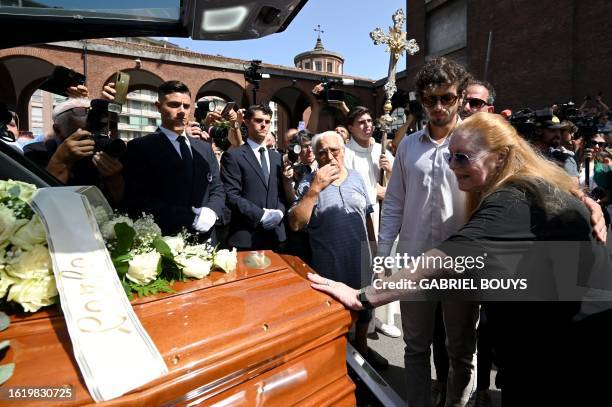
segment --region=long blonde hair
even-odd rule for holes
[[[531,145],[522,138],[502,115],[483,112],[479,112],[466,119],[456,128],[454,132],[468,133],[472,137],[478,137],[481,144],[492,152],[506,154],[497,171],[488,182],[483,189],[473,192],[467,192],[467,216],[471,215],[485,197],[506,185],[511,183],[518,184],[529,190],[544,208],[549,211],[553,211],[562,205],[561,192],[571,193],[577,189],[576,183],[563,169],[533,149]],[[548,184],[553,196],[544,197],[541,188],[542,184]]]

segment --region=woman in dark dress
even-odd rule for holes
[[[460,189],[467,193],[468,220],[465,226],[438,247],[425,253],[422,261],[359,291],[317,275],[309,275],[314,287],[333,295],[350,308],[357,310],[381,305],[396,300],[431,300],[434,295],[452,295],[459,300],[482,300],[493,334],[493,344],[497,357],[504,406],[520,406],[603,405],[606,395],[605,376],[596,371],[612,363],[611,307],[612,268],[609,249],[596,241],[592,235],[588,211],[578,198],[574,181],[561,169],[535,152],[503,117],[489,113],[477,113],[460,124],[453,134],[449,147],[449,163],[457,178]],[[454,270],[439,260],[451,258],[455,261],[468,256],[475,258],[485,254],[484,268]],[[524,282],[525,289],[485,290],[481,284],[483,280],[509,278]],[[458,290],[428,290],[421,283],[436,280],[472,280],[473,285],[465,284]],[[413,281],[417,289],[386,287],[382,283]]]

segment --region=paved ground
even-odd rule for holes
[[[403,360],[404,349],[403,338],[390,338],[378,332],[378,339],[368,339],[368,345],[389,360],[389,366],[385,369],[377,370],[392,388],[397,392],[399,396],[405,399],[406,386],[404,376],[404,358]],[[490,391],[492,402],[492,407],[501,407],[501,394],[499,390],[494,387],[495,372],[494,369],[491,373],[491,384]],[[432,359],[431,363],[432,367],[432,378],[435,378],[435,371]],[[399,316],[396,316],[396,326],[401,327]]]

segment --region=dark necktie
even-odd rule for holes
[[[180,151],[183,163],[184,174],[190,182],[193,173],[193,159],[188,145],[187,145],[185,136],[178,136],[177,140],[180,146]]]
[[[269,175],[268,162],[265,154],[266,150],[264,147],[260,147],[259,150],[260,154],[261,162],[264,178],[266,182],[266,184],[268,183]]]

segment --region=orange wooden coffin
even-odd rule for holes
[[[308,267],[297,258],[265,252],[273,263],[263,270],[247,268],[243,261],[247,253],[240,253],[237,272],[229,274],[214,272],[207,279],[175,284],[176,293],[138,299],[133,302],[134,309],[168,366],[168,374],[119,398],[100,404],[149,406],[162,405],[295,405],[355,405],[354,386],[347,375],[345,359],[347,333],[351,320],[350,313],[328,296],[312,289],[304,277]],[[11,339],[11,346],[1,363],[15,362],[15,373],[2,387],[73,385],[77,399],[69,401],[16,401],[14,405],[74,405],[93,404],[72,354],[72,349],[62,315],[52,311],[43,311],[27,316],[13,316],[11,326],[0,334],[0,340]],[[12,403],[2,400],[4,406]]]

